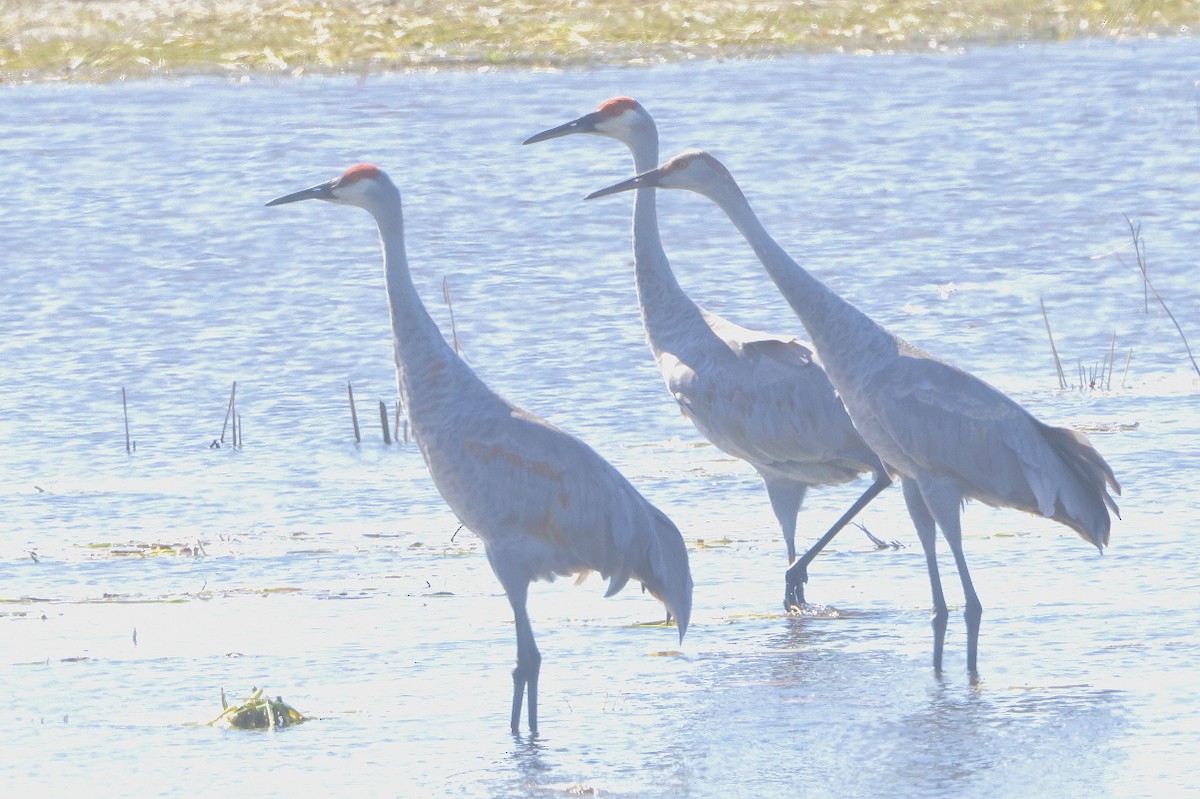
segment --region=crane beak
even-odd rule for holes
[[[589,200],[631,190],[643,188],[653,188],[658,186],[658,181],[663,173],[662,168],[656,168],[634,177],[588,194],[584,199]]]
[[[559,126],[542,132],[530,137],[522,143],[526,145],[544,141],[578,133],[592,133],[596,132],[596,126],[600,119],[600,115],[596,112],[592,112],[568,123]]]
[[[268,206],[275,206],[310,199],[317,199],[330,200],[334,199],[333,190],[336,180],[331,180],[303,190],[275,198],[265,204]]]

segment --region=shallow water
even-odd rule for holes
[[[1200,44],[1180,40],[985,49],[957,55],[833,56],[565,73],[520,72],[6,87],[0,107],[4,299],[0,301],[0,660],[8,707],[1,718],[0,794],[30,796],[288,795],[609,796],[1154,796],[1200,786],[1195,682],[1198,554],[1186,544],[1199,515],[1188,477],[1200,466],[1200,387],[1171,320],[1145,303],[1131,251],[1098,259],[1129,241],[1126,215],[1142,226],[1151,277],[1195,345],[1200,342],[1195,163],[1200,139]],[[798,619],[778,615],[784,548],[753,470],[706,445],[671,405],[642,340],[631,277],[628,197],[583,204],[581,196],[632,172],[621,145],[586,137],[521,148],[523,137],[578,116],[614,94],[636,95],[658,119],[665,154],[700,144],[723,158],[778,241],[833,287],[900,335],[982,376],[1048,421],[1085,428],[1123,482],[1122,516],[1104,558],[1050,522],[972,504],[964,516],[968,556],[984,607],[980,686],[968,684],[961,614],[952,613],[943,679],[929,671],[928,581],[898,490],[887,491],[862,517],[874,534],[903,546],[878,552],[851,529],[811,569],[808,597],[831,610]],[[632,590],[605,601],[600,580],[535,585],[529,605],[543,656],[541,738],[515,740],[506,732],[513,639],[510,611],[477,542],[440,502],[414,445],[382,445],[375,406],[396,398],[375,230],[362,212],[314,204],[264,209],[265,200],[326,179],[365,159],[387,168],[404,193],[410,262],[435,319],[449,332],[442,278],[452,294],[456,334],[471,365],[503,394],[585,438],[678,523],[688,540],[696,584],[694,622],[681,648],[654,601]],[[700,197],[660,196],[664,240],[683,285],[706,306],[746,326],[800,333],[800,327],[732,226]],[[194,727],[217,714],[220,687],[236,697],[259,685],[320,720],[273,734]],[[1044,298],[1069,381],[1116,350],[1111,390],[1059,390],[1037,299]],[[811,541],[866,484],[812,491],[799,537]],[[244,446],[213,449],[235,379]],[[353,443],[345,383],[353,383],[365,440]],[[125,453],[120,388],[125,387],[135,453]],[[962,599],[943,561],[949,600]]]

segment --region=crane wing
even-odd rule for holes
[[[915,350],[902,350],[902,355],[866,385],[866,390],[878,398],[876,418],[905,456],[925,471],[955,480],[963,494],[994,505],[1011,506],[1052,518],[1062,515],[1056,508],[1075,468],[1064,460],[1060,447],[1051,446],[1043,425],[1012,399],[975,376]]]
[[[512,406],[502,415],[460,421],[453,434],[459,437],[454,449],[441,446],[440,451],[464,453],[453,469],[440,469],[437,456],[429,460],[438,489],[469,529],[484,531],[506,530],[504,537],[493,533],[484,536],[491,550],[519,548],[521,557],[507,560],[528,565],[526,579],[542,579],[595,569],[611,580],[609,592],[616,593],[631,576],[645,577],[637,572],[637,559],[646,553],[645,539],[668,529],[678,536],[675,526],[613,467],[583,441],[521,409]]]
[[[874,457],[860,439],[833,388],[810,348],[794,338],[751,336],[754,332],[726,323],[720,329],[726,334],[737,331],[741,338],[725,339],[727,348],[690,357],[690,363],[672,355],[660,355],[660,367],[671,394],[705,437],[724,451],[763,469],[815,484],[844,482],[870,467]]]
[[[993,505],[1013,507],[1064,523],[1100,549],[1108,542],[1111,519],[1108,512],[1119,510],[1107,490],[1121,491],[1110,467],[1082,433],[1041,423],[1014,401],[978,378],[914,350],[901,348],[901,356],[864,386],[866,394],[879,399],[871,403],[874,419],[907,460],[932,475],[954,480],[963,496],[972,497]],[[884,457],[895,458],[894,450]]]
[[[766,341],[776,341],[789,344],[794,343],[800,345],[802,349],[811,350],[810,346],[791,335],[775,334],[743,327],[700,307],[701,315],[713,333],[732,347],[736,348],[747,342]]]

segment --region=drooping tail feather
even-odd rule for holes
[[[631,576],[629,570],[623,570],[613,574],[609,577],[609,584],[604,596],[608,598],[612,597],[624,588]]]
[[[686,547],[678,529],[664,513],[651,506],[653,535],[649,537],[646,566],[649,573],[644,575],[641,569],[635,570],[635,575],[651,593],[661,600],[677,623],[681,643],[689,624],[692,605],[693,581],[691,576]]]
[[[1108,510],[1120,517],[1119,510],[1108,489],[1120,496],[1121,489],[1111,468],[1084,434],[1070,429],[1049,426],[1038,422],[1044,437],[1074,480],[1068,484],[1060,486],[1053,519],[1073,528],[1085,539],[1101,550],[1108,544],[1111,521]]]
[[[602,562],[599,571],[609,582],[604,596],[611,597],[623,589],[630,579],[634,579],[666,606],[668,613],[677,620],[681,641],[689,623],[692,598],[692,584],[686,548],[679,530],[667,516],[635,492],[630,491],[637,501],[626,507],[626,512],[608,520],[610,539],[602,552],[593,553],[592,562]]]

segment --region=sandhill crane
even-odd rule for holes
[[[267,206],[316,199],[363,208],[375,218],[381,240],[399,394],[412,430],[438,490],[462,523],[483,540],[487,557],[512,606],[516,624],[517,654],[511,710],[511,732],[519,735],[522,700],[527,693],[529,732],[537,731],[537,687],[541,660],[526,607],[529,582],[593,570],[610,579],[606,596],[614,595],[633,577],[662,602],[677,621],[680,642],[689,623],[693,587],[685,545],[677,528],[660,510],[644,499],[618,471],[580,440],[508,402],[486,386],[446,342],[414,289],[405,253],[401,196],[395,184],[377,167],[361,163],[332,180],[270,201]]]
[[[784,610],[803,607],[808,564],[844,525],[891,482],[879,459],[861,439],[810,347],[798,338],[742,328],[698,306],[679,286],[662,246],[657,221],[654,188],[641,188],[636,193],[633,221],[633,244],[637,293],[645,335],[670,394],[699,431],[718,448],[751,464],[761,476],[785,540],[789,565],[785,583]],[[528,138],[526,144],[582,133],[614,138],[630,148],[638,173],[658,164],[658,135],[655,122],[641,104],[629,97],[618,97],[602,102],[597,111]],[[875,481],[823,538],[796,561],[795,536],[799,510],[809,486],[845,483],[868,471],[875,474]]]
[[[948,609],[942,592],[936,557],[936,528],[940,528],[953,554],[963,588],[968,639],[967,666],[973,680],[977,677],[977,649],[982,607],[973,586],[962,549],[960,515],[962,503],[970,497],[994,506],[1011,507],[1059,521],[1103,552],[1111,526],[1109,511],[1119,512],[1107,488],[1121,492],[1111,468],[1081,433],[1044,424],[1006,395],[976,377],[934,357],[891,334],[799,266],[767,233],[727,169],[709,153],[692,149],[639,176],[591,194],[589,198],[644,187],[687,189],[708,197],[722,209],[754,249],[765,269],[806,327],[856,427],[887,467],[900,475],[905,501],[925,553],[933,600],[934,668],[940,672]]]

